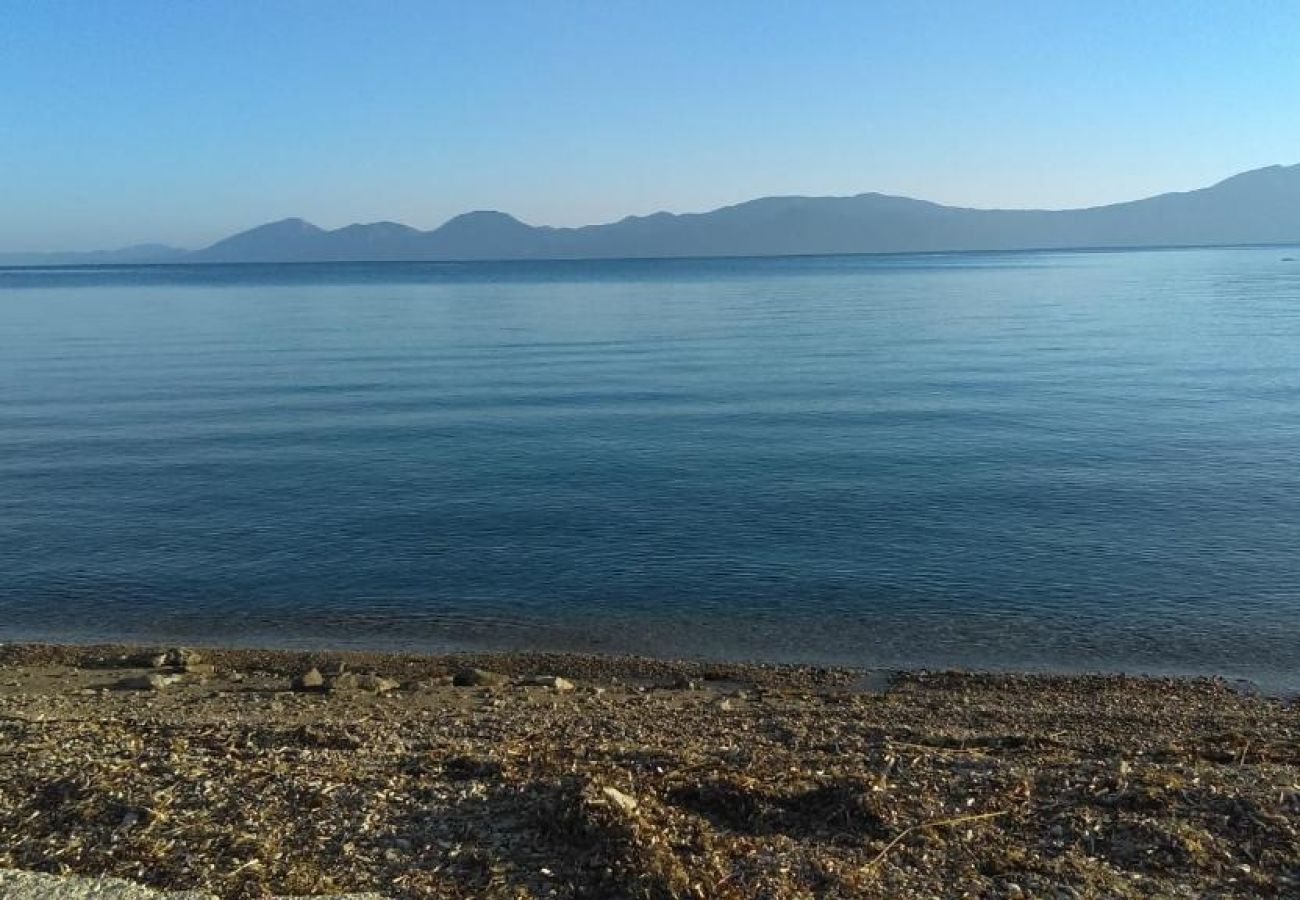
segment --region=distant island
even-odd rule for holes
[[[151,245],[94,253],[0,254],[0,265],[66,265],[71,264],[507,260],[753,256],[1221,245],[1300,242],[1300,165],[1267,167],[1242,173],[1206,188],[1097,207],[1066,210],[1015,210],[963,208],[872,192],[849,197],[767,197],[702,213],[631,216],[612,223],[580,227],[533,226],[497,211],[468,212],[428,232],[393,222],[357,224],[327,231],[298,218],[284,219],[230,236],[206,248],[189,252],[172,247]]]

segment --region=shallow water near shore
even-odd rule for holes
[[[1300,688],[1300,275],[1288,247],[1197,250],[670,261],[166,267],[0,270],[0,639],[161,640],[296,646],[574,650],[881,666],[949,666],[1224,674],[1287,692]]]

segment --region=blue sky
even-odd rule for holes
[[[158,240],[193,247],[265,221],[298,214],[325,227],[390,218],[427,229],[467,209],[500,208],[536,224],[584,224],[654,211],[697,211],[768,194],[848,194],[877,190],[963,205],[1060,207],[1095,204],[1204,185],[1247,168],[1300,161],[1300,5],[1292,0],[1089,2],[869,2],[463,0],[456,2],[246,0],[219,2],[0,0],[0,250],[87,249]]]

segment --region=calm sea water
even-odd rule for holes
[[[447,648],[545,648],[902,666],[980,666],[1216,673],[1300,689],[1300,264],[1285,247],[1170,251],[634,262],[228,266],[0,271],[0,638],[113,639]]]

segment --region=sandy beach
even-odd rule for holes
[[[1300,883],[1300,711],[1292,700],[1262,697],[1220,681],[850,670],[527,654],[436,657],[407,655],[26,644],[0,647],[0,868],[126,878],[156,888],[199,890],[224,898],[367,891],[387,897],[786,898],[821,897],[1296,897]]]

